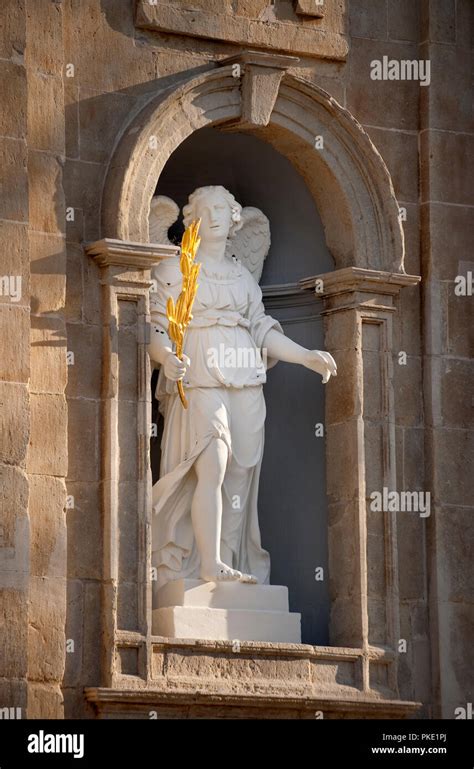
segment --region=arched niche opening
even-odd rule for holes
[[[367,522],[365,512],[366,448],[361,430],[361,407],[372,390],[364,388],[361,329],[380,329],[380,348],[385,372],[389,371],[393,301],[401,286],[414,285],[414,277],[403,274],[404,243],[398,207],[388,169],[366,133],[351,114],[320,88],[286,73],[281,81],[267,126],[245,123],[241,83],[233,75],[232,66],[221,66],[197,74],[184,73],[180,84],[164,91],[157,83],[157,92],[126,127],[112,155],[104,187],[102,209],[102,237],[125,241],[127,248],[137,254],[149,240],[148,223],[151,199],[167,164],[191,136],[198,136],[200,129],[214,127],[231,135],[244,125],[247,133],[273,146],[300,175],[320,215],[327,246],[336,266],[324,286],[326,346],[332,352],[344,350],[344,365],[348,375],[337,378],[327,392],[326,419],[310,419],[316,423],[325,421],[327,449],[333,461],[328,463],[329,529],[329,552],[332,568],[330,644],[368,649],[370,639],[388,636],[387,644],[393,646],[397,638],[396,575],[396,542],[387,523],[383,543],[390,560],[389,581],[380,583],[380,598],[391,618],[387,631],[378,627],[375,637],[370,631],[367,574]],[[384,456],[388,458],[380,484],[395,473],[392,410],[380,416],[384,421]],[[292,396],[288,396],[277,405],[285,419],[273,445],[284,447],[284,430],[293,425],[290,407]],[[390,377],[373,397],[390,406]],[[285,302],[285,313],[300,312],[290,289]],[[275,295],[267,294],[268,311],[275,313]],[[369,663],[363,667],[364,687],[369,687]],[[324,151],[315,146],[315,137],[324,137]],[[310,577],[314,580],[314,570],[323,564],[313,563]],[[146,520],[150,509],[143,505],[143,515]],[[310,275],[320,272],[316,264]],[[144,555],[144,570],[150,565]],[[116,249],[113,239],[107,248]],[[368,292],[375,301],[366,301]]]
[[[300,171],[317,205],[325,232],[326,242],[338,269],[350,266],[403,273],[404,242],[398,207],[389,173],[383,160],[368,136],[353,116],[322,89],[285,73],[267,126],[248,127],[270,143]],[[192,77],[184,76],[181,86],[157,92],[126,128],[111,158],[104,187],[102,211],[102,233],[104,237],[147,243],[150,204],[158,179],[171,156],[189,136],[204,127],[219,126],[231,130],[237,126],[242,115],[242,100],[239,79],[234,77],[232,66],[223,66]]]
[[[258,135],[205,128],[193,133],[172,153],[159,178],[155,193],[172,198],[182,210],[190,193],[198,186],[221,184],[231,191],[242,205],[259,207],[270,219],[272,243],[261,280],[267,312],[280,321],[286,334],[307,348],[324,349],[321,303],[313,293],[300,291],[297,281],[309,274],[325,273],[334,269],[334,262],[327,248],[322,223],[314,200],[304,180],[289,160]],[[263,546],[271,553],[271,582],[289,587],[290,609],[301,613],[303,642],[324,645],[328,643],[329,601],[327,578],[315,580],[315,569],[321,567],[326,577],[328,560],[324,437],[317,435],[316,425],[324,423],[324,389],[318,376],[300,367],[280,362],[268,375],[265,393],[267,407],[266,442],[259,494],[259,516]],[[155,402],[152,411],[159,426],[158,436],[152,440],[151,452],[154,483],[159,477],[161,427]],[[181,217],[169,233],[170,239],[180,240],[183,228]]]

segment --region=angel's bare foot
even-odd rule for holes
[[[203,565],[201,569],[201,578],[206,581],[212,582],[223,581],[236,581],[241,580],[242,576],[243,576],[241,572],[233,569],[221,561],[217,561],[207,565]]]
[[[253,584],[257,584],[258,580],[254,575],[250,574],[242,573],[241,577],[240,578],[240,582],[244,583]]]

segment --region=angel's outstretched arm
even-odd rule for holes
[[[268,357],[283,361],[302,365],[322,375],[324,383],[328,381],[331,375],[337,376],[337,366],[332,356],[328,352],[315,350],[308,350],[296,343],[272,327],[265,335],[263,346],[266,349]]]

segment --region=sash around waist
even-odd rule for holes
[[[237,312],[227,311],[225,313],[202,315],[198,315],[193,317],[189,325],[189,329],[196,328],[203,328],[218,325],[229,327],[237,326],[238,325],[246,328],[250,328],[250,321]]]

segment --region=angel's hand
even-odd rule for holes
[[[182,380],[191,362],[188,356],[183,355],[183,360],[180,360],[173,352],[168,352],[163,365],[165,376],[171,381],[175,382]]]
[[[335,361],[331,354],[325,351],[312,350],[308,350],[304,357],[304,364],[307,368],[320,374],[323,378],[323,383],[327,383],[331,376],[337,376],[337,366]]]

